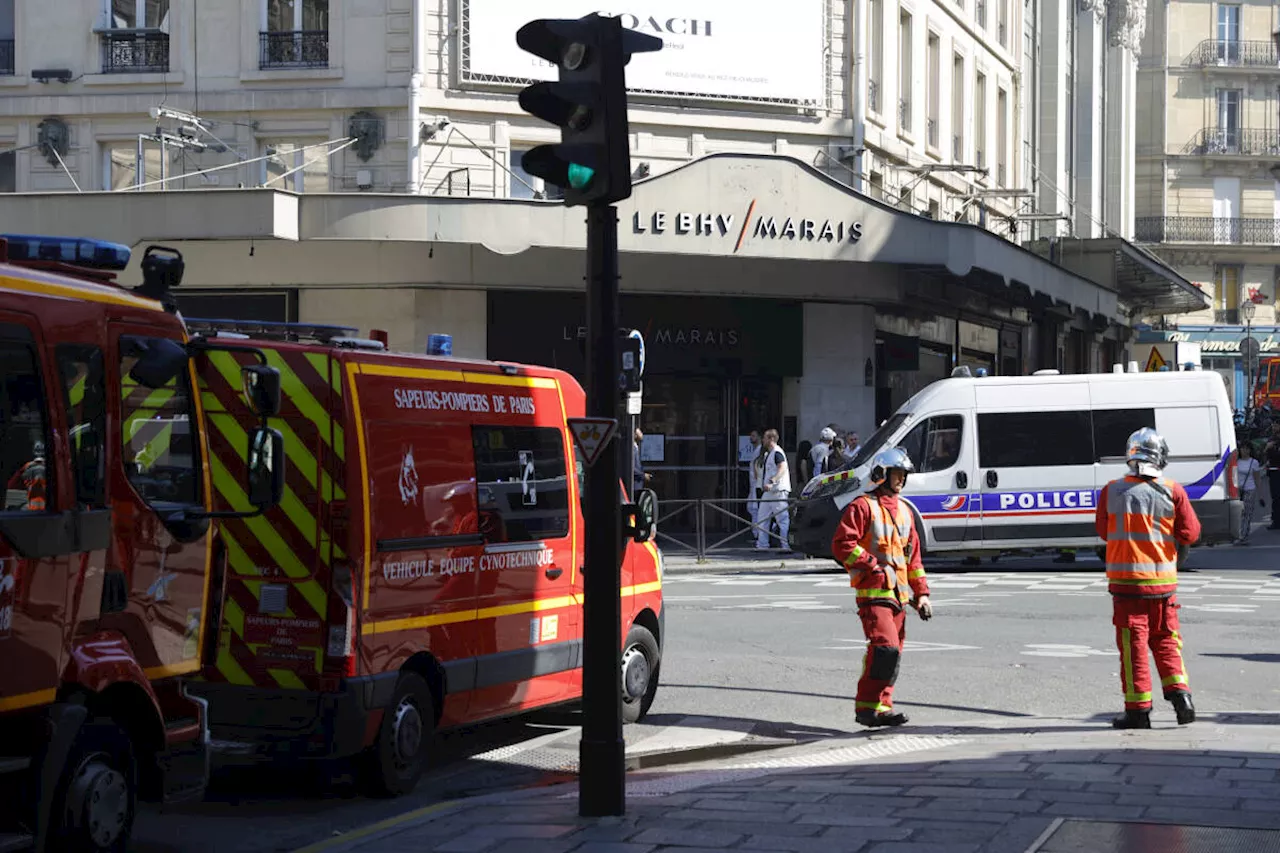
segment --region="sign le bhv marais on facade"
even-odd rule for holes
[[[624,26],[664,39],[663,51],[636,57],[627,67],[628,89],[664,95],[820,104],[826,99],[825,4],[822,0],[678,0],[626,0],[611,7],[596,0],[467,0],[463,26],[469,49],[462,68],[464,82],[556,79],[555,67],[520,50],[513,36],[520,23],[539,18],[578,18],[594,12],[620,17]]]

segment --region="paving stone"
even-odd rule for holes
[[[489,849],[486,853],[568,853],[582,850],[576,842],[563,839],[508,839]],[[652,848],[642,847],[631,853],[650,853]]]
[[[894,816],[905,819],[911,819],[907,822],[914,825],[914,819],[937,820],[968,821],[983,823],[1003,824],[1014,818],[1014,813],[1006,811],[1000,812],[965,810],[953,810],[938,808],[927,807],[921,808],[902,809],[895,811]],[[1004,805],[1002,801],[1000,808]]]
[[[688,820],[709,821],[713,820],[730,822],[742,820],[749,815],[740,811],[720,810],[708,808],[690,808],[675,810],[667,813],[666,817]],[[789,811],[792,805],[783,804],[784,810],[773,812],[767,815],[755,814],[758,818],[784,825],[795,821],[795,814]]]
[[[757,851],[767,850],[786,851],[786,853],[858,853],[875,839],[866,837],[863,830],[844,829],[846,835],[839,837],[828,836],[796,838],[762,835],[749,836],[737,849]],[[906,837],[908,830],[892,830],[901,834],[891,837],[896,838]],[[873,830],[879,832],[889,830]]]
[[[959,792],[974,789],[970,788],[936,786],[920,786],[909,789],[904,793],[908,796],[929,797],[954,797],[961,796]],[[986,790],[973,796],[984,799],[1015,799],[1021,796],[1025,789],[1012,787]]]
[[[1161,787],[1156,785],[1143,785],[1126,783],[1122,782],[1090,782],[1085,788],[1083,792],[1115,795],[1127,793],[1141,795],[1153,795],[1161,792]]]
[[[1076,803],[1063,803],[1051,803],[1043,810],[1043,814],[1049,814],[1069,817],[1110,819],[1138,818],[1145,810],[1140,806],[1128,806]]]
[[[1203,779],[1208,780],[1211,771],[1209,768],[1191,767],[1178,768],[1175,773],[1169,769],[1149,765],[1141,766],[1130,765],[1123,768],[1119,775],[1120,779],[1134,782],[1138,784],[1146,784],[1165,785],[1172,778],[1178,779],[1180,784],[1186,785],[1191,784],[1190,780]]]
[[[1268,783],[1276,781],[1278,773],[1273,770],[1241,768],[1220,768],[1213,774],[1213,778],[1227,780]]]
[[[975,776],[986,776],[996,774],[1002,774],[1011,775],[1025,772],[1031,768],[1030,764],[1025,762],[999,761],[1000,762],[970,761],[960,759],[949,765],[943,765],[937,768],[932,772],[944,774],[960,773]]]
[[[841,806],[866,812],[873,812],[898,808],[908,808],[917,806],[924,802],[923,798],[906,796],[897,797],[889,796],[849,795],[834,795],[829,797],[824,801],[823,805]]]
[[[768,791],[747,794],[743,796],[745,800],[751,802],[806,803],[815,803],[823,801],[829,795],[821,792],[791,791]]]
[[[828,794],[855,794],[873,796],[888,796],[900,793],[904,790],[900,787],[831,782],[813,782],[793,785],[792,790],[798,792],[816,792]]]
[[[1280,770],[1280,759],[1270,759],[1248,758],[1245,763],[1245,768],[1276,770]]]
[[[866,853],[975,853],[981,849],[980,845],[974,844],[949,844],[927,843],[919,844],[911,842],[882,842],[869,847]]]
[[[703,822],[698,826],[698,830],[728,832],[739,832],[750,835],[762,835],[780,837],[812,837],[818,835],[823,829],[822,825],[782,823],[770,823],[743,819],[736,821],[721,821],[715,820]]]
[[[1157,752],[1140,752],[1119,763],[1127,765],[1146,765],[1197,768],[1242,768],[1246,759],[1200,754],[1172,754]],[[1104,757],[1103,762],[1108,762]]]
[[[1041,790],[1037,788],[1030,788],[1026,796],[1027,799],[1042,800],[1052,802],[1094,804],[1107,804],[1114,803],[1117,795],[1112,793],[1080,791],[1063,791]]]
[[[698,830],[678,830],[665,827],[647,829],[630,839],[631,843],[665,845],[697,845],[721,850],[732,846],[743,839],[743,834],[734,832],[706,832]]]
[[[1246,797],[1250,798],[1269,797],[1280,799],[1280,783],[1234,782],[1231,787],[1220,792],[1224,795]]]
[[[1273,799],[1246,799],[1241,803],[1240,808],[1248,811],[1261,812],[1267,812],[1280,814],[1280,803]]]
[[[1121,772],[1121,765],[1107,764],[1049,763],[1036,765],[1033,771],[1037,774],[1044,774],[1050,778],[1059,777],[1072,777],[1080,779],[1098,780],[1112,778]]]
[[[1121,794],[1115,798],[1116,805],[1132,805],[1152,807],[1158,806],[1194,808],[1209,808],[1232,809],[1236,808],[1241,800],[1234,798],[1212,797],[1208,796],[1198,797],[1172,796],[1163,794],[1151,796]]]
[[[1046,803],[1044,800],[1028,798],[991,800],[974,797],[949,797],[933,799],[922,808],[929,810],[945,810],[954,812],[979,811],[987,809],[996,809],[1003,813],[1027,814],[1039,812]],[[1055,794],[1075,792],[1049,792]]]
[[[1033,788],[1037,790],[1078,791],[1085,790],[1087,785],[1095,784],[1082,780],[1078,780],[1055,778],[1047,778],[1034,774],[1028,774],[1016,779],[1002,779],[980,780],[977,786],[983,789],[1014,788]]]
[[[573,848],[573,853],[649,853],[656,849],[656,845],[616,842],[595,841],[586,843],[579,847]],[[514,849],[511,853],[521,853]]]
[[[704,798],[691,804],[690,808],[699,810],[706,809],[729,811],[734,811],[759,814],[764,813],[783,813],[794,803],[755,800],[751,801],[739,800],[728,800],[721,798]]]
[[[890,817],[868,816],[860,814],[852,814],[845,810],[814,814],[801,814],[796,821],[799,824],[811,824],[846,827],[887,827],[898,826],[901,821]]]
[[[1280,814],[1264,812],[1237,810],[1229,811],[1206,809],[1171,808],[1161,806],[1147,809],[1143,817],[1149,819],[1186,825],[1237,827],[1270,829],[1280,827]]]
[[[945,824],[939,823],[935,829],[926,823],[917,824],[910,840],[915,843],[945,844],[950,843],[985,843],[1004,828],[1000,825],[971,823],[965,824],[948,820]]]
[[[983,845],[983,853],[1025,853],[1043,834],[1052,822],[1051,818],[1041,816],[1039,817],[1020,817],[1002,827],[999,832]]]
[[[889,827],[831,827],[824,830],[822,837],[836,844],[842,840],[877,841],[896,841],[909,839],[914,830],[907,826],[893,826]]]

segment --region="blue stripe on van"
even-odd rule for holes
[[[1227,465],[1232,452],[1232,448],[1227,448],[1218,462],[1214,465],[1213,469],[1201,478],[1193,483],[1185,485],[1185,489],[1189,497],[1194,500],[1202,498],[1222,475]]]

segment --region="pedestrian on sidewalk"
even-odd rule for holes
[[[1191,546],[1199,537],[1202,528],[1183,486],[1162,476],[1170,452],[1167,443],[1153,428],[1143,427],[1129,436],[1126,454],[1129,474],[1106,485],[1098,498],[1095,522],[1097,533],[1106,541],[1106,573],[1113,604],[1113,619],[1121,661],[1121,676],[1125,713],[1112,721],[1117,729],[1149,729],[1152,691],[1147,649],[1154,655],[1165,699],[1172,703],[1179,726],[1195,721],[1195,712],[1182,654],[1176,595],[1179,545]]]
[[[765,549],[770,547],[770,523],[776,521],[781,541],[779,547],[784,550],[789,550],[789,497],[791,489],[791,482],[786,455],[779,446],[779,432],[775,429],[769,429],[764,432],[761,470],[762,488],[758,513],[758,529],[757,548]]]
[[[1246,441],[1240,443],[1238,447],[1237,478],[1240,486],[1243,508],[1241,523],[1237,545],[1248,545],[1252,528],[1255,506],[1260,502],[1265,504],[1260,497],[1258,488],[1261,474],[1261,464],[1253,455],[1252,445]]]
[[[892,696],[898,674],[905,635],[905,607],[910,603],[925,622],[933,617],[926,574],[922,564],[920,542],[911,511],[899,497],[914,466],[905,450],[895,447],[881,451],[874,459],[868,476],[876,489],[853,500],[845,511],[832,540],[832,555],[849,571],[860,618],[868,645],[855,699],[855,720],[866,727],[899,726],[909,721],[907,715],[893,711]]]

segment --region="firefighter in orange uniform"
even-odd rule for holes
[[[33,446],[33,459],[22,466],[13,476],[7,484],[6,489],[26,490],[27,499],[21,510],[32,512],[45,512],[47,483],[44,442],[37,440]]]
[[[910,509],[898,498],[914,465],[906,452],[896,447],[881,451],[874,459],[869,477],[875,491],[859,496],[848,505],[832,539],[832,554],[849,572],[868,646],[855,699],[856,722],[867,727],[900,726],[908,721],[907,715],[893,711],[892,698],[905,637],[905,607],[910,603],[927,622],[932,616],[927,580],[921,560],[920,543]]]
[[[1127,442],[1127,461],[1131,474],[1107,484],[1098,498],[1095,529],[1106,542],[1106,572],[1113,603],[1113,618],[1121,660],[1121,676],[1126,712],[1112,721],[1118,729],[1149,729],[1152,689],[1148,660],[1148,645],[1154,656],[1165,698],[1172,703],[1179,725],[1195,721],[1195,711],[1182,657],[1176,598],[1179,545],[1192,545],[1200,536],[1201,526],[1183,486],[1161,476],[1169,458],[1166,440],[1149,427],[1134,432]]]

